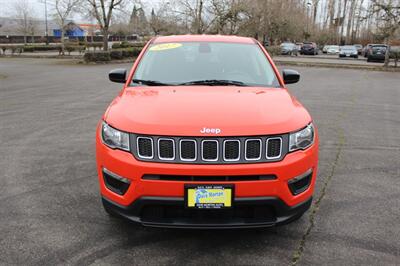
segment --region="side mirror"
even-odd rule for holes
[[[283,77],[283,81],[284,79],[285,84],[291,84],[296,83],[300,80],[300,76],[299,72],[290,69],[286,69],[282,71]]]
[[[109,72],[109,80],[113,82],[120,83],[125,83],[126,81],[126,69],[114,69]]]

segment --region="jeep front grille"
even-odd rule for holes
[[[288,135],[251,137],[190,137],[148,136],[131,134],[131,150],[136,159],[143,161],[174,163],[213,164],[230,164],[249,163],[272,162],[282,160],[288,151]]]

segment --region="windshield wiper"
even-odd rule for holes
[[[210,80],[203,80],[191,81],[178,84],[179,85],[201,85],[214,86],[223,85],[221,86],[227,85],[240,86],[249,86],[244,83],[240,81],[228,80],[221,80],[214,79]]]
[[[132,82],[135,83],[144,85],[153,86],[170,86],[173,84],[169,84],[158,81],[150,80],[134,79],[132,79]]]

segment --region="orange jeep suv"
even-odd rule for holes
[[[286,84],[298,82],[301,76],[294,70],[283,70],[281,75],[263,46],[256,39],[232,36],[185,35],[177,36],[156,37],[148,42],[129,72],[123,69],[116,69],[109,73],[110,81],[124,83],[123,88],[107,109],[97,127],[96,142],[97,167],[103,206],[110,215],[122,217],[147,226],[164,227],[217,228],[262,227],[288,223],[297,219],[310,207],[317,172],[318,152],[318,138],[316,128],[308,112],[288,91]]]

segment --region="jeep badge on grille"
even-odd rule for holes
[[[205,134],[220,134],[221,132],[222,131],[218,128],[208,128],[204,127],[204,128],[200,130],[200,133]]]

